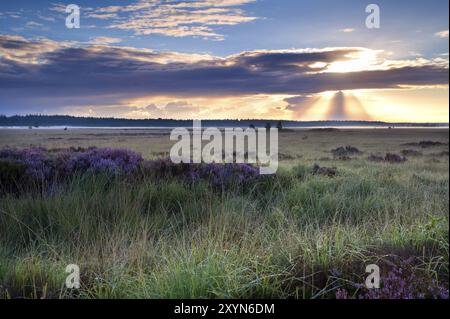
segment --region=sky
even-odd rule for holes
[[[0,1],[0,114],[64,114],[87,116],[137,118],[224,119],[363,120],[399,122],[449,122],[449,51],[448,0],[413,1],[409,0],[315,0],[100,0],[73,0],[66,2],[35,0]],[[80,7],[80,28],[66,28],[66,7],[71,3]],[[366,6],[373,2],[380,8],[380,28],[368,28]]]

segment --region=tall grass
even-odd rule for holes
[[[312,175],[308,162],[289,168],[281,168],[278,178],[269,180],[245,189],[216,190],[201,182],[191,185],[175,179],[161,180],[148,179],[128,180],[97,175],[73,178],[69,184],[51,194],[4,195],[0,200],[0,293],[2,297],[53,298],[310,298],[334,297],[335,290],[348,282],[362,283],[366,263],[386,263],[392,254],[405,259],[414,255],[418,260],[414,266],[439,281],[448,281],[448,199],[449,191],[448,174],[419,168],[420,164],[387,165],[357,161],[350,167],[341,167],[336,178]],[[81,266],[82,288],[74,292],[64,287],[65,268],[69,263]]]

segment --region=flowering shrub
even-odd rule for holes
[[[15,149],[7,148],[0,150],[0,159],[6,161],[17,164],[22,164],[25,168],[25,175],[32,178],[41,179],[50,179],[54,174],[56,165],[55,161],[44,148],[31,148],[19,150]]]
[[[429,278],[415,271],[410,267],[411,260],[406,260],[399,265],[401,266],[394,266],[386,275],[381,277],[380,280],[381,287],[378,289],[368,289],[363,285],[355,285],[354,288],[360,289],[356,297],[359,299],[423,299],[427,298],[438,299],[449,299],[449,289],[439,284],[435,279]],[[344,289],[338,289],[336,292],[336,299],[349,299],[350,295],[348,291]]]
[[[87,150],[79,153],[75,152],[72,156],[68,158],[65,169],[68,174],[78,173],[82,173],[87,172],[100,173],[104,172],[119,175],[132,173],[138,170],[143,161],[142,156],[129,150],[105,148],[91,148]]]
[[[206,164],[205,163],[199,164],[175,164],[168,159],[160,159],[152,161],[146,161],[144,165],[147,170],[158,177],[180,177],[191,183],[201,180],[205,180],[209,182],[212,187],[220,187],[238,185],[246,185],[256,180],[259,176],[259,169],[249,164],[218,164],[214,163]]]
[[[258,168],[248,164],[175,164],[169,159],[161,159],[146,161],[139,154],[123,149],[101,148],[92,147],[87,149],[75,148],[56,150],[51,151],[41,148],[16,149],[8,148],[0,150],[0,160],[11,165],[2,165],[7,170],[14,165],[19,165],[24,168],[19,177],[15,175],[18,183],[27,180],[50,181],[63,180],[75,175],[81,175],[87,173],[97,174],[102,173],[114,176],[127,176],[137,172],[143,168],[145,173],[149,173],[157,178],[178,177],[190,183],[206,180],[213,187],[244,185],[254,181],[260,176]],[[4,172],[2,176],[11,175]],[[11,182],[3,180],[2,184]]]
[[[141,156],[133,152],[127,150],[104,148],[74,149],[70,149],[51,152],[43,148],[30,148],[21,150],[8,148],[0,150],[0,160],[16,164],[22,164],[25,168],[24,173],[25,177],[41,180],[48,181],[58,177],[63,178],[77,174],[82,174],[87,172],[100,173],[106,173],[118,175],[131,173],[137,170],[143,161]]]
[[[24,165],[5,160],[0,160],[0,192],[13,192],[11,193],[17,192],[20,184],[24,183],[23,177],[25,174],[26,168]]]

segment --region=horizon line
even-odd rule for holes
[[[199,119],[195,119],[191,118],[187,119],[161,118],[130,118],[112,117],[90,116],[83,116],[64,114],[32,114],[20,115],[22,114],[8,115],[0,114],[0,119],[3,118],[10,119],[16,117],[22,118],[31,117],[63,117],[79,119],[107,120],[120,121],[173,121],[178,122],[182,121],[186,122],[195,121],[225,121],[234,122],[255,121],[262,122],[266,121],[275,122],[302,123],[324,123],[328,122],[343,123],[366,123],[398,125],[409,125],[413,124],[424,125],[449,125],[449,122],[393,122],[377,120],[336,120],[332,119],[320,120],[307,120],[285,119],[278,119],[274,118],[270,119],[258,118],[247,118],[243,119],[231,118]]]

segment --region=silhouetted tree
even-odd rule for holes
[[[283,126],[281,121],[280,120],[277,124],[277,128],[280,132],[283,128]]]

